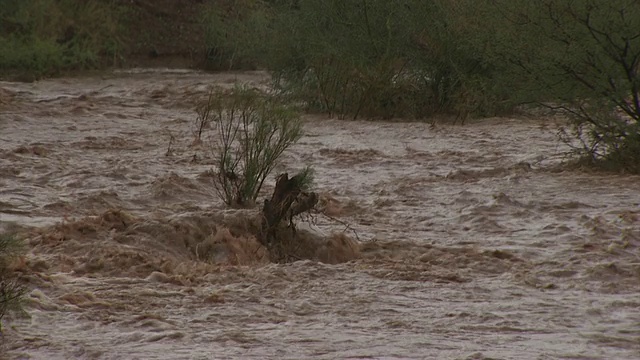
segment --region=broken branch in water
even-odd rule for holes
[[[353,233],[356,238],[357,241],[361,241],[360,240],[359,236],[356,230],[348,223],[342,220],[338,219],[323,212],[319,211],[318,213],[335,222],[339,223],[344,226],[346,228],[342,231],[345,232],[349,230]]]

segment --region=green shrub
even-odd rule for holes
[[[229,70],[243,68],[254,68],[261,63],[262,49],[265,43],[265,37],[269,33],[267,32],[270,8],[260,1],[256,0],[230,0],[225,2],[213,1],[206,5],[202,18],[204,29],[207,54],[207,68],[213,69]]]
[[[122,44],[119,38],[121,32],[118,9],[114,1],[40,0],[26,1],[6,0],[0,8],[0,46],[3,50],[0,54],[0,70],[32,73],[38,76],[56,73],[63,70],[92,68],[98,66],[103,58],[116,58]]]
[[[210,61],[213,68],[231,69],[256,66],[271,70],[279,95],[305,105],[307,111],[327,113],[343,118],[390,118],[394,117],[423,118],[438,113],[456,113],[460,115],[491,115],[513,106],[508,100],[511,91],[496,81],[504,70],[502,59],[486,57],[482,43],[474,42],[473,30],[481,25],[468,8],[479,5],[468,1],[437,0],[433,1],[411,0],[395,1],[375,0],[342,1],[338,0],[230,0],[210,3],[210,9],[204,17]]]
[[[1,320],[9,311],[19,309],[20,299],[27,289],[18,280],[10,268],[12,264],[24,251],[22,244],[16,237],[9,234],[0,234],[0,332],[2,328]]]
[[[299,140],[302,135],[302,123],[298,112],[291,107],[266,96],[254,89],[238,86],[229,92],[219,91],[212,91],[207,101],[198,108],[198,122],[212,124],[215,142],[214,151],[217,157],[217,169],[214,179],[214,184],[221,199],[229,206],[250,206],[254,205],[264,181],[277,164],[280,157],[286,149]]]
[[[636,173],[640,172],[640,8],[633,0],[615,0],[604,2],[596,0],[579,0],[568,2],[559,2],[548,0],[534,2],[497,0],[493,18],[498,41],[493,44],[491,51],[513,65],[510,71],[523,81],[518,84],[514,83],[507,87],[513,90],[513,96],[562,110],[573,122],[573,128],[565,133],[579,140],[582,145],[575,149],[594,162]]]
[[[460,22],[456,8],[447,0],[432,1],[408,0],[397,2],[378,0],[344,1],[331,0],[276,0],[265,3],[246,13],[241,27],[218,26],[218,38],[243,39],[237,34],[258,34],[257,41],[250,43],[240,40],[233,44],[247,51],[234,51],[257,61],[272,72],[276,89],[284,96],[306,105],[308,111],[324,112],[341,118],[352,117],[378,118],[407,117],[421,118],[443,112],[460,112],[489,114],[497,109],[494,93],[488,81],[498,69],[487,64],[467,41],[464,31],[451,26],[455,21]]]
[[[55,69],[62,69],[64,62],[63,50],[58,46],[52,42],[36,38],[28,41],[24,41],[13,38],[0,38],[0,48],[9,50],[0,52],[0,67],[4,69],[9,69],[29,71],[39,75],[53,71]]]
[[[305,0],[296,2],[296,6],[286,3],[280,5],[273,22],[274,42],[267,54],[268,67],[274,72],[277,86],[284,93],[304,102],[309,110],[324,112],[341,117],[388,117],[412,114],[399,114],[399,109],[408,109],[404,101],[413,94],[418,83],[409,79],[411,71],[405,51],[411,38],[411,23],[406,21],[407,9],[392,2],[367,0],[350,2],[334,1]]]

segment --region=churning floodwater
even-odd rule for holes
[[[138,71],[48,80],[30,84],[0,82],[0,228],[21,230],[30,251],[17,267],[31,287],[25,302],[26,315],[6,317],[3,338],[8,359],[632,359],[640,359],[640,177],[600,173],[561,165],[569,148],[556,140],[560,120],[495,118],[473,121],[463,126],[396,122],[337,121],[316,116],[305,117],[305,137],[286,153],[264,192],[268,196],[277,172],[295,172],[310,164],[315,170],[315,187],[329,216],[316,215],[299,225],[341,241],[358,241],[357,249],[346,253],[339,247],[324,249],[320,260],[302,260],[287,264],[270,264],[255,247],[255,239],[240,236],[237,230],[256,210],[226,210],[215,195],[210,175],[214,162],[209,140],[194,142],[195,104],[206,97],[208,86],[232,87],[235,81],[263,87],[268,78],[260,72],[209,74],[187,71]],[[200,255],[205,243],[215,256],[204,261]]]

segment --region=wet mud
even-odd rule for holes
[[[292,173],[310,164],[316,171],[316,186],[324,215],[313,215],[299,224],[304,240],[298,246],[300,260],[287,264],[270,263],[265,249],[251,235],[257,226],[255,210],[226,210],[211,184],[211,138],[195,141],[195,104],[206,96],[209,86],[231,87],[237,81],[264,88],[269,79],[261,72],[207,74],[188,71],[135,70],[91,77],[55,79],[28,84],[0,82],[0,229],[18,229],[30,252],[15,266],[31,287],[25,302],[26,314],[5,319],[3,352],[7,358],[36,359],[298,359],[302,358],[415,359],[638,359],[640,348],[640,177],[600,173],[563,165],[568,148],[556,140],[559,120],[494,118],[474,121],[464,126],[395,122],[339,121],[312,115],[305,118],[305,137],[286,153],[277,170]],[[273,178],[263,195],[272,190]]]

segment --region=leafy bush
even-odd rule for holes
[[[412,96],[419,92],[420,84],[412,79],[413,74],[408,62],[406,50],[412,34],[411,23],[406,21],[407,9],[392,2],[370,0],[354,2],[309,0],[296,2],[294,7],[289,3],[281,4],[272,22],[274,33],[271,38],[275,40],[267,56],[267,65],[274,73],[278,88],[285,93],[305,102],[309,110],[324,112],[341,117],[389,117],[401,115],[410,116],[414,106],[406,106]]]
[[[256,11],[256,16],[262,16],[269,25],[252,32],[267,33],[260,45],[251,47],[260,54],[261,63],[274,74],[276,88],[284,95],[306,104],[307,110],[328,113],[342,118],[351,117],[381,118],[402,117],[420,118],[443,112],[490,114],[498,109],[488,81],[496,70],[486,64],[475,50],[467,44],[466,33],[452,25],[456,21],[462,24],[457,7],[445,0],[432,1],[408,0],[397,2],[378,0],[349,1],[299,0],[293,1],[269,1],[271,11]]]
[[[268,69],[274,76],[276,87],[282,94],[307,105],[307,110],[323,112],[340,117],[423,117],[442,112],[459,112],[488,115],[500,109],[506,92],[499,93],[489,82],[500,69],[494,64],[489,64],[467,40],[466,22],[473,19],[473,14],[464,13],[464,3],[445,0],[428,1],[412,0],[393,2],[381,0],[341,1],[310,0],[230,0],[212,3],[205,19],[210,60],[216,68],[232,69],[250,64]]]
[[[90,68],[97,66],[103,57],[116,57],[121,45],[119,37],[121,31],[116,7],[113,1],[36,0],[30,1],[6,0],[0,8],[0,46],[3,50],[0,54],[0,69],[29,72],[38,76],[58,72],[65,69]]]
[[[510,86],[515,96],[561,110],[573,120],[573,128],[564,133],[572,136],[568,140],[577,138],[582,145],[575,149],[595,163],[602,163],[636,173],[640,172],[640,9],[634,0],[614,0],[606,2],[594,0],[580,0],[569,2],[546,0],[536,2],[496,0],[495,13],[501,13],[494,29],[500,34],[493,47],[497,54],[513,65],[512,72],[517,72],[524,82]]]
[[[218,163],[214,184],[219,195],[226,204],[232,206],[250,206],[254,204],[264,182],[285,150],[300,139],[302,135],[302,123],[299,114],[292,107],[265,96],[256,90],[241,86],[237,86],[228,93],[220,90],[211,92],[207,101],[197,109],[199,121],[213,125],[215,142],[214,148]]]
[[[0,331],[2,328],[1,320],[8,311],[19,308],[19,303],[21,296],[25,293],[26,289],[17,279],[11,268],[13,261],[22,254],[23,248],[21,242],[13,236],[8,234],[0,234]]]
[[[267,29],[270,9],[263,2],[256,0],[235,0],[231,1],[218,1],[212,2],[205,7],[202,19],[204,26],[205,38],[207,53],[207,68],[227,70],[256,67],[261,61],[261,50],[265,43],[265,37],[268,33]]]

